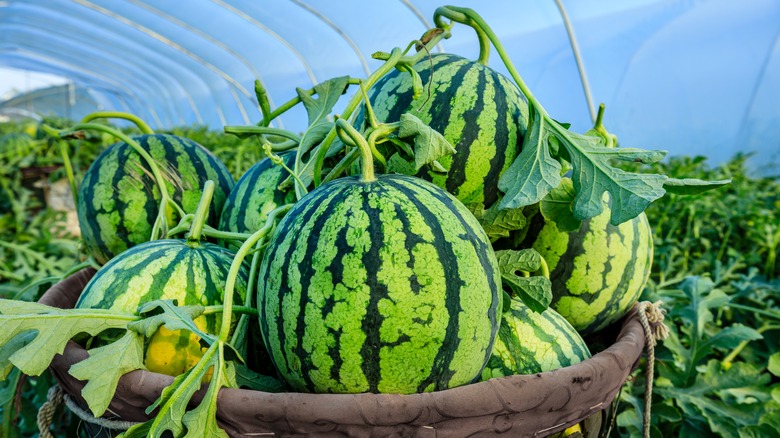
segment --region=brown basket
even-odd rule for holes
[[[633,369],[638,365],[645,343],[643,330],[635,310],[625,320],[615,342],[605,350],[576,365],[549,372],[500,378],[437,392],[407,395],[383,394],[332,394],[268,393],[243,389],[223,388],[219,394],[217,416],[221,427],[232,437],[260,436],[371,437],[408,437],[545,436],[561,430],[608,408]],[[143,411],[158,398],[163,388],[172,382],[172,377],[138,369],[122,377],[108,411],[125,421],[147,421],[150,417]],[[62,355],[56,355],[50,369],[64,390],[77,404],[87,406],[80,394],[85,383],[68,375],[68,367],[88,357],[87,351],[71,341]],[[72,307],[86,284],[94,274],[94,270],[87,269],[78,272],[49,289],[39,302],[61,308]],[[192,399],[196,404],[202,395],[202,390]]]

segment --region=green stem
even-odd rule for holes
[[[81,121],[81,123],[88,123],[99,118],[115,118],[127,120],[133,122],[140,130],[143,134],[154,134],[154,131],[140,118],[130,113],[109,111],[105,111],[103,112],[94,112],[84,117]]]
[[[247,306],[232,306],[232,312],[235,313],[245,314],[255,316],[259,313],[257,309]],[[204,310],[202,314],[203,315],[219,314],[224,312],[224,305],[212,305],[208,306],[204,306]]]
[[[67,178],[69,183],[74,204],[74,206],[78,206],[78,189],[68,150],[68,146],[67,142],[61,140],[57,140],[62,158],[66,173]]]
[[[358,156],[359,158],[360,152],[358,148],[353,148],[341,159],[322,180],[322,184],[326,183],[336,178],[347,170]]]
[[[247,294],[245,302],[245,306],[253,309],[253,299],[255,295],[256,282],[262,254],[259,250],[263,241],[259,241],[256,248],[258,251],[253,254],[250,270],[249,279],[247,286]],[[249,314],[242,314],[240,317],[230,342],[235,348],[241,348],[239,342],[243,339],[243,346],[246,347],[246,336],[244,334],[248,330],[246,327],[249,322]],[[242,354],[245,358],[246,348],[242,350]],[[259,316],[259,312],[255,312],[252,316]]]
[[[180,220],[178,224],[174,227],[169,229],[168,236],[174,236],[181,233],[186,233],[190,230],[194,216],[194,214],[185,214]]]
[[[263,227],[251,235],[241,246],[234,257],[228,274],[224,293],[223,304],[224,308],[222,321],[220,329],[219,339],[226,343],[230,335],[230,328],[232,317],[233,296],[238,275],[244,259],[250,250],[262,239],[268,235],[273,228],[277,217],[285,213],[291,208],[293,204],[286,204],[275,209],[270,212]]]
[[[374,173],[373,157],[371,148],[365,138],[350,124],[345,120],[339,117],[336,121],[336,127],[343,130],[355,144],[360,151],[362,164],[362,181],[367,183],[375,181],[376,177]]]
[[[28,248],[11,242],[6,242],[0,239],[0,245],[18,252],[21,252],[26,254],[40,263],[44,267],[47,269],[53,269],[54,267],[52,263],[42,254],[36,251],[34,251]]]
[[[541,264],[541,268],[542,274],[545,278],[550,279],[550,274],[549,267],[544,257],[540,257]]]
[[[193,221],[186,237],[187,243],[190,247],[199,245],[203,228],[208,216],[211,203],[215,188],[215,183],[211,180],[207,180],[204,185],[202,194],[200,200],[193,218]]]
[[[372,58],[386,61],[366,79],[363,83],[366,89],[370,89],[376,82],[396,67],[399,63],[406,65],[413,66],[422,58],[427,55],[428,51],[424,50],[418,51],[415,55],[407,56],[403,56],[403,51],[399,48],[394,48],[389,54],[378,52],[372,55]],[[335,126],[322,142],[313,161],[314,165],[313,179],[315,188],[323,183],[321,176],[322,168],[331,145],[337,136]],[[341,116],[345,119],[349,119],[363,100],[363,95],[357,92],[348,102]],[[425,45],[426,49],[431,49],[443,39],[451,37],[447,27],[443,32],[437,34],[428,41]]]
[[[296,145],[301,142],[301,137],[289,131],[283,129],[261,126],[224,126],[224,132],[226,133],[235,135],[239,137],[245,137],[251,135],[274,135],[292,140]]]
[[[222,231],[206,225],[203,228],[203,234],[209,237],[222,240],[245,240],[251,236],[251,234],[245,233],[232,232]]]
[[[722,366],[728,368],[740,353],[746,348],[750,341],[743,341],[726,356],[724,358],[721,362]],[[757,332],[761,334],[766,331],[773,330],[780,330],[780,325],[767,325],[757,329]]]
[[[272,120],[285,112],[289,110],[301,102],[300,96],[296,95],[296,96],[283,104],[272,111],[268,117],[264,117],[262,121],[257,126],[268,126]],[[356,86],[359,82],[359,80],[350,78],[348,83]],[[314,87],[304,91],[309,95],[314,95],[315,93]]]
[[[445,6],[437,9],[434,13],[434,22],[437,27],[446,29],[451,28],[452,23],[444,23],[442,18],[446,17],[455,22],[467,25],[473,28],[477,35],[479,43],[480,51],[477,61],[484,65],[488,65],[491,39],[495,45],[496,38],[492,38],[486,24],[481,19],[472,9],[450,6]]]
[[[742,305],[734,303],[728,303],[727,306],[733,308],[742,310],[747,311],[754,314],[758,314],[779,320],[780,320],[780,312],[771,312],[766,310],[758,309],[754,307],[750,306]]]
[[[76,131],[90,129],[111,134],[127,144],[144,159],[151,171],[160,193],[161,197],[159,209],[152,231],[151,240],[167,237],[169,225],[166,216],[166,212],[169,205],[176,209],[180,216],[184,216],[185,212],[168,194],[166,181],[152,156],[145,150],[141,147],[139,143],[127,135],[113,128],[103,125],[95,123],[79,123],[70,130],[60,132],[60,135],[64,137]]]

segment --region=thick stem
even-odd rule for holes
[[[232,319],[232,313],[233,299],[237,277],[244,259],[251,249],[272,230],[277,217],[287,212],[292,206],[292,204],[287,204],[274,209],[269,213],[264,226],[259,230],[251,235],[242,245],[236,253],[233,259],[227,278],[223,300],[223,316],[219,335],[219,339],[224,342],[228,341],[230,334],[230,327]]]
[[[470,9],[450,6],[445,6],[437,9],[434,13],[434,22],[439,27],[447,29],[451,28],[452,24],[444,23],[443,18],[448,18],[455,22],[458,22],[472,27],[477,35],[479,43],[480,51],[477,62],[484,65],[488,65],[490,52],[491,38],[480,23],[473,18],[478,15]]]
[[[368,90],[380,79],[388,73],[400,63],[408,66],[412,66],[429,53],[429,49],[433,48],[437,44],[443,39],[449,38],[450,34],[447,26],[442,33],[436,33],[433,37],[428,40],[424,46],[427,50],[420,50],[415,55],[407,56],[403,56],[403,51],[399,48],[394,48],[389,54],[378,52],[371,56],[374,58],[386,61],[376,70],[361,84]],[[315,187],[323,183],[321,176],[323,165],[331,145],[337,135],[334,127],[320,145],[314,160],[314,164],[313,179]],[[357,92],[348,103],[341,115],[343,119],[350,119],[353,113],[358,107],[363,100],[363,95]]]
[[[209,211],[215,188],[215,183],[211,180],[207,180],[204,185],[202,194],[200,200],[193,218],[193,220],[186,238],[188,245],[193,246],[199,245],[203,228],[208,217]]]
[[[373,157],[371,149],[366,139],[350,124],[345,120],[340,118],[336,120],[336,127],[343,130],[355,144],[360,151],[362,164],[362,182],[371,182],[377,180],[374,172]]]
[[[301,141],[301,137],[289,131],[283,129],[261,126],[224,126],[224,132],[226,133],[235,135],[241,137],[252,135],[273,135],[285,138],[294,141],[296,145]]]
[[[153,134],[154,132],[142,119],[130,113],[120,112],[105,111],[103,112],[96,112],[89,114],[82,119],[81,123],[86,123],[99,118],[115,118],[127,120],[132,122],[145,134]]]

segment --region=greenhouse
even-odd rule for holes
[[[426,437],[512,436],[597,437],[671,436],[780,437],[780,115],[780,3],[767,0],[494,1],[447,4],[414,0],[368,2],[199,0],[188,1],[0,0],[0,433],[0,437],[369,436]]]

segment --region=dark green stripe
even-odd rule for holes
[[[259,206],[255,205],[250,206],[250,202],[255,200],[264,190],[264,186],[259,184],[258,181],[271,166],[271,162],[269,158],[264,158],[256,164],[241,178],[236,187],[241,187],[244,191],[239,203],[238,207],[231,211],[231,219],[235,219],[235,231],[243,233],[249,231],[249,226],[246,222],[246,217],[251,214],[259,214]]]
[[[488,311],[488,316],[492,327],[497,327],[499,323],[497,318],[501,319],[498,309],[500,302],[501,284],[496,282],[496,277],[489,274],[495,272],[496,267],[490,257],[493,252],[488,239],[483,230],[478,225],[474,227],[470,225],[464,216],[463,210],[458,207],[459,201],[453,199],[445,192],[441,191],[434,187],[430,187],[420,186],[447,207],[457,218],[461,225],[462,229],[468,232],[484,234],[482,238],[475,238],[471,236],[463,235],[462,237],[471,241],[476,246],[476,253],[478,257],[482,271],[486,273],[488,281],[492,294],[492,302]],[[484,361],[486,363],[492,353],[493,345],[493,341],[486,349]],[[411,184],[415,184],[413,179]]]
[[[382,229],[382,220],[380,216],[380,208],[375,208],[370,205],[369,199],[371,192],[375,192],[379,198],[385,197],[388,190],[379,184],[366,185],[358,183],[361,189],[362,204],[360,208],[368,215],[368,227],[366,231],[371,237],[372,244],[363,255],[362,259],[366,272],[366,283],[371,292],[365,315],[362,321],[362,330],[366,337],[360,351],[363,360],[361,368],[367,380],[369,392],[376,393],[381,379],[380,358],[380,351],[383,343],[380,336],[380,328],[385,318],[379,309],[379,302],[383,299],[389,299],[387,286],[378,280],[378,272],[382,269],[380,252],[384,246],[384,237]]]
[[[446,238],[440,222],[436,216],[413,189],[406,187],[406,183],[416,187],[420,185],[409,177],[401,177],[392,183],[393,188],[407,197],[409,201],[420,214],[425,224],[429,226],[433,235],[432,245],[435,249],[444,270],[446,288],[445,307],[448,313],[449,319],[444,338],[433,362],[431,373],[421,381],[417,388],[417,392],[422,392],[432,385],[434,391],[449,388],[448,384],[455,372],[448,367],[461,341],[458,335],[459,317],[463,310],[460,304],[460,294],[465,285],[458,272],[459,260]],[[392,180],[388,178],[383,181],[389,185]],[[431,206],[429,207],[440,208],[440,206]]]
[[[477,71],[477,90],[475,94],[476,100],[473,106],[468,109],[461,115],[465,124],[458,143],[454,145],[456,152],[452,157],[452,161],[449,167],[445,185],[446,190],[459,197],[459,189],[463,184],[466,178],[467,162],[476,158],[471,155],[471,145],[478,137],[481,129],[477,124],[480,115],[485,109],[484,95],[487,84],[486,69],[475,69],[475,64],[469,64],[462,66],[452,78],[451,87],[445,92],[437,93],[437,100],[442,99],[441,108],[432,119],[431,126],[439,132],[443,133],[450,121],[451,99],[457,92],[464,76],[473,70]]]
[[[519,130],[525,123],[516,104],[510,106],[507,99],[508,95],[513,94],[514,90],[505,89],[504,87],[515,86],[511,84],[503,85],[499,73],[491,69],[483,69],[490,74],[490,86],[496,89],[494,99],[491,104],[496,114],[495,133],[494,137],[496,148],[496,153],[490,160],[489,170],[483,181],[483,204],[488,207],[498,200],[499,192],[497,188],[499,178],[508,157],[513,159],[521,152],[523,136]],[[515,130],[514,134],[518,140],[514,144],[510,144],[510,126]],[[511,118],[512,124],[507,123],[506,116]]]

